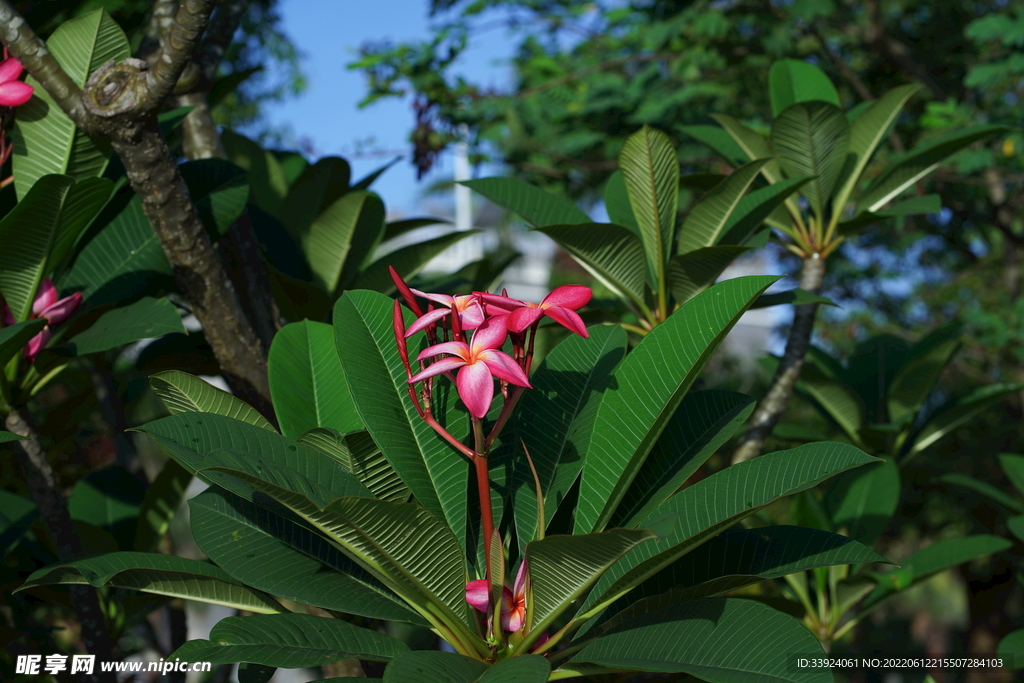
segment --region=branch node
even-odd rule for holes
[[[145,105],[145,97],[146,91],[145,76],[148,66],[144,60],[128,58],[119,64],[111,60],[101,66],[90,76],[83,93],[83,104],[89,113],[102,118],[137,115]]]

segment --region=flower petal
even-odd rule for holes
[[[0,105],[10,107],[16,107],[24,104],[32,98],[34,91],[33,87],[21,81],[14,80],[4,83],[0,83]]]
[[[52,332],[47,325],[43,330],[33,337],[29,341],[24,348],[23,355],[30,364],[33,363],[39,351],[43,349],[52,337]]]
[[[468,361],[470,354],[470,348],[465,342],[446,342],[425,348],[417,357],[418,361],[444,353],[451,354],[459,357],[464,361]]]
[[[443,305],[450,308],[452,306],[454,298],[450,295],[430,293],[426,293],[416,289],[410,288],[410,291],[419,296]]]
[[[567,308],[556,307],[544,309],[545,314],[573,332],[585,338],[589,336],[585,325],[579,315]]]
[[[470,330],[478,328],[484,322],[485,318],[484,310],[478,301],[475,299],[460,310],[460,321],[463,330]]]
[[[470,363],[461,368],[456,375],[456,384],[460,398],[474,417],[483,418],[487,413],[493,398],[494,386],[493,379],[487,366],[483,363]]]
[[[521,600],[525,600],[525,586],[527,563],[525,557],[519,566],[513,588],[514,598]]]
[[[32,317],[40,317],[43,311],[57,302],[58,296],[58,292],[50,278],[44,278],[37,291],[32,308]]]
[[[505,309],[510,310],[527,305],[526,302],[508,297],[484,292],[474,292],[474,295],[480,296],[484,303],[497,306]]]
[[[479,611],[486,612],[489,605],[489,583],[487,579],[480,579],[469,582],[466,586],[465,598],[468,603]]]
[[[544,310],[536,307],[524,307],[516,310],[509,314],[508,319],[508,327],[510,331],[518,333],[528,328],[543,316]]]
[[[526,375],[512,357],[500,351],[494,350],[485,350],[477,356],[477,360],[486,364],[494,377],[521,386],[532,388]]]
[[[17,79],[21,74],[23,70],[23,66],[18,59],[11,57],[0,63],[0,84]]]
[[[518,605],[508,612],[503,609],[501,620],[503,629],[509,632],[515,632],[520,630],[523,626],[525,614],[525,609],[520,605]]]
[[[56,302],[52,305],[43,310],[39,317],[44,318],[51,324],[58,324],[64,321],[80,306],[82,299],[82,294],[77,292],[72,295]]]
[[[586,305],[592,299],[592,290],[588,287],[581,285],[563,285],[550,292],[542,301],[541,306],[560,306],[576,310]]]
[[[466,364],[466,362],[459,358],[446,358],[431,364],[425,369],[411,377],[408,381],[410,383],[415,383],[427,378],[431,377],[453,370]]]
[[[426,313],[417,319],[408,329],[405,334],[406,338],[420,331],[442,319],[450,313],[450,309],[445,308],[441,308]]]
[[[471,345],[471,353],[474,357],[481,352],[488,349],[500,348],[504,342],[507,335],[506,316],[498,316],[487,319],[473,334]]]

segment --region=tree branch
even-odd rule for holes
[[[208,28],[203,38],[199,51],[199,64],[203,77],[208,84],[212,83],[216,75],[216,71],[239,26],[241,20],[250,5],[250,0],[223,0],[218,6],[212,17]]]
[[[154,0],[149,24],[136,56],[152,66],[159,50],[164,46],[169,29],[173,24],[178,4],[178,0]]]
[[[732,459],[733,464],[746,461],[758,456],[772,430],[782,416],[799,375],[810,345],[818,304],[796,305],[793,324],[788,339],[785,353],[780,362],[767,392],[751,419],[750,425],[741,437]],[[800,288],[815,294],[820,294],[825,268],[825,259],[815,253],[804,259],[801,272]]]
[[[166,34],[166,40],[161,42],[161,48],[155,59],[151,69],[147,72],[145,81],[147,93],[146,109],[154,108],[164,101],[173,91],[186,67],[191,60],[198,41],[206,26],[213,8],[214,0],[182,0],[173,23]]]
[[[52,541],[59,561],[70,561],[82,556],[82,544],[71,519],[57,475],[51,466],[39,437],[27,416],[14,409],[6,415],[5,426],[9,432],[28,438],[16,442],[18,446],[15,450],[20,469]],[[89,654],[95,654],[100,661],[113,661],[113,647],[96,591],[92,586],[73,584],[70,588],[73,606],[81,626],[82,638]],[[96,682],[115,683],[115,674],[98,672],[85,678]]]

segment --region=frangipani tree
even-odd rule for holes
[[[181,373],[154,377],[154,385],[173,414],[142,427],[172,458],[212,486],[190,502],[194,537],[214,564],[146,553],[111,553],[39,570],[22,589],[55,582],[117,586],[238,607],[256,615],[229,618],[216,625],[209,640],[191,641],[173,655],[184,661],[242,662],[265,667],[313,666],[348,657],[389,662],[384,680],[435,681],[441,670],[452,680],[558,680],[625,671],[682,671],[713,681],[742,674],[745,680],[825,681],[830,673],[790,671],[784,652],[819,652],[816,640],[800,623],[758,602],[726,595],[740,586],[816,566],[883,561],[856,541],[826,532],[786,526],[747,532],[736,525],[755,511],[848,469],[874,461],[854,447],[835,443],[810,444],[729,468],[677,493],[681,484],[737,429],[752,407],[749,397],[727,391],[688,392],[707,358],[740,316],[777,277],[747,277],[721,283],[692,298],[642,339],[627,356],[625,331],[614,325],[577,329],[574,309],[584,303],[583,291],[553,292],[545,306],[480,293],[463,306],[433,294],[424,299],[398,281],[405,300],[425,321],[378,292],[347,291],[335,306],[333,327],[305,321],[288,327],[271,354],[272,388],[284,435],[239,400]],[[452,645],[457,654],[416,651],[370,627],[381,619],[425,625]],[[535,368],[530,362],[539,312],[580,331],[560,344]],[[513,336],[510,356],[497,349],[502,325]],[[710,553],[715,562],[688,562],[690,552]],[[336,618],[290,612],[316,606]],[[476,377],[478,367],[502,382]]]

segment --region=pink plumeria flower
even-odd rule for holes
[[[34,88],[18,79],[23,70],[21,63],[15,58],[11,57],[0,63],[0,105],[8,107],[15,107],[25,104],[33,96]]]
[[[479,293],[485,303],[489,315],[507,315],[509,331],[518,333],[528,328],[546,315],[573,332],[587,339],[588,333],[582,319],[575,311],[586,305],[592,298],[591,288],[581,285],[563,285],[550,292],[540,304],[521,301],[504,296],[484,293]]]
[[[29,319],[43,319],[47,320],[47,326],[27,343],[24,349],[23,356],[32,364],[41,349],[45,347],[52,337],[52,332],[48,326],[65,322],[80,305],[82,300],[82,294],[77,292],[70,296],[58,300],[58,292],[50,278],[45,278],[41,284],[33,304]],[[15,325],[13,314],[5,304],[4,309],[4,325]]]
[[[464,342],[446,342],[426,348],[419,354],[417,361],[442,354],[449,354],[453,356],[436,361],[424,370],[408,379],[409,383],[415,383],[427,378],[458,369],[456,384],[459,396],[474,417],[483,418],[488,411],[494,394],[493,378],[529,388],[530,384],[526,375],[514,359],[497,349],[501,347],[507,335],[505,316],[499,316],[487,320],[474,331],[470,345]]]
[[[428,312],[417,319],[406,331],[405,336],[408,337],[434,324],[450,314],[453,309],[459,313],[461,328],[465,330],[472,330],[477,328],[484,322],[485,314],[476,295],[463,295],[454,297],[443,294],[426,293],[410,288],[410,291],[419,296],[440,304],[445,307]]]
[[[525,624],[526,608],[525,585],[525,574],[526,564],[524,560],[520,565],[514,585],[511,591],[507,585],[503,587],[502,595],[501,616],[502,628],[508,632],[518,632]],[[489,586],[487,578],[470,582],[466,587],[466,601],[477,610],[486,613],[489,606]]]

